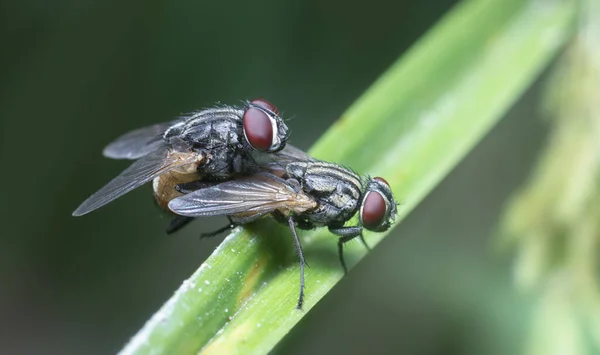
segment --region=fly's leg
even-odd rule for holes
[[[305,264],[306,264],[301,244],[297,234],[293,217],[289,215],[288,220],[289,226],[294,238],[294,245],[296,249],[298,256],[300,264],[300,291],[297,305],[297,309],[301,310],[303,305],[304,297],[305,276],[304,274]]]
[[[340,237],[338,240],[338,251],[339,259],[345,274],[348,272],[343,253],[343,245],[347,242],[357,237],[359,237],[365,246],[370,250],[364,239],[362,235],[362,227],[356,226],[350,227],[329,228],[330,232]]]
[[[166,229],[166,234],[168,235],[173,233],[181,229],[182,228],[194,219],[195,218],[176,215],[174,215]]]
[[[372,251],[371,250],[370,246],[369,246],[364,238],[364,237],[361,232],[361,234],[359,236],[360,240],[365,247],[368,251]]]
[[[206,233],[202,233],[199,238],[208,238],[213,237],[225,232],[229,231],[237,226],[229,216],[227,216],[228,220],[229,220],[229,224],[214,231]]]
[[[219,183],[217,182],[211,181],[207,182],[207,181],[196,180],[191,182],[178,184],[174,186],[175,190],[176,190],[180,193],[185,194],[187,194],[200,189],[210,187],[215,185]]]

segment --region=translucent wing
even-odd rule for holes
[[[315,159],[302,150],[291,145],[287,144],[285,148],[278,152],[269,154],[259,153],[254,153],[253,158],[262,169],[271,171],[274,174],[281,177],[285,174],[285,168],[289,163],[301,161],[303,162],[308,161],[315,161]]]
[[[132,190],[175,168],[188,164],[200,163],[204,157],[196,153],[184,153],[171,151],[164,146],[158,150],[148,154],[136,161],[110,182],[83,202],[73,213],[74,216],[78,216],[83,215],[101,207]]]
[[[278,152],[273,154],[276,161],[286,164],[290,162],[301,161],[313,161],[317,160],[302,150],[294,146],[287,144],[285,148]]]
[[[146,127],[134,130],[123,135],[112,142],[103,150],[103,155],[109,158],[116,159],[137,159],[159,148],[163,144],[162,135],[167,129],[173,125],[177,121],[161,123]]]
[[[223,216],[227,215],[250,216],[258,214],[265,214],[279,210],[283,212],[292,211],[299,213],[317,207],[317,203],[313,198],[297,188],[292,183],[268,173],[257,174],[221,183],[212,187],[200,189],[183,196],[173,199],[169,204],[169,208],[176,214],[189,217],[210,216]]]

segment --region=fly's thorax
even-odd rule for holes
[[[319,196],[326,196],[330,194],[334,194],[340,199],[340,203],[335,205],[341,206],[346,205],[348,200],[360,200],[362,187],[360,177],[352,171],[336,164],[321,162],[308,162],[303,165],[305,165],[305,170],[301,181],[304,190],[308,193],[315,194]]]
[[[183,139],[196,149],[210,150],[217,149],[239,149],[241,138],[241,130],[238,119],[233,118],[204,121],[199,124],[191,126],[182,133]]]
[[[297,162],[288,164],[286,171],[289,177],[298,180],[304,192],[314,198],[318,201],[318,208],[310,212],[311,217],[308,218],[314,223],[321,225],[348,220],[358,211],[361,194],[361,181],[358,175],[352,171],[336,164],[321,162]]]
[[[285,168],[286,173],[289,178],[295,179],[300,182],[304,181],[304,177],[308,168],[308,162],[293,162],[286,165]]]
[[[181,146],[205,158],[195,167],[201,174],[221,178],[228,177],[233,174],[243,172],[251,162],[247,153],[249,147],[245,147],[241,142],[242,136],[241,116],[244,111],[228,108],[217,108],[203,111],[185,121],[178,130],[172,130],[169,142],[174,146]],[[178,171],[192,173],[194,166],[186,166]]]
[[[163,133],[163,139],[170,144],[174,146],[180,145],[180,141],[191,147],[208,149],[225,144],[229,141],[238,144],[241,131],[241,118],[244,111],[239,108],[231,106],[224,106],[215,108],[200,110],[184,116],[181,116],[179,121],[170,127]]]
[[[253,172],[257,172],[261,170],[258,164],[252,156],[244,149],[240,149],[230,146],[225,146],[221,148],[209,149],[205,163],[198,166],[198,170],[201,174],[219,178],[229,178],[233,175],[240,174],[249,174]]]
[[[222,106],[224,107],[219,107],[201,110],[182,117],[182,121],[175,125],[165,132],[165,136],[184,135],[198,129],[202,130],[203,127],[209,127],[215,123],[228,122],[231,124],[236,125],[241,122],[241,118],[244,112],[243,109],[231,106]]]

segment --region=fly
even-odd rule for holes
[[[188,190],[185,184],[176,187],[179,191],[186,194],[169,202],[168,206],[171,211],[179,215],[191,217],[212,216],[227,216],[232,222],[232,226],[248,223],[266,215],[271,215],[278,221],[288,225],[292,233],[300,264],[300,289],[297,308],[301,310],[304,299],[304,274],[305,260],[296,228],[308,230],[325,226],[334,234],[338,236],[338,253],[343,270],[348,272],[343,255],[343,244],[357,237],[364,241],[362,234],[364,229],[379,232],[386,231],[394,220],[397,210],[390,186],[384,179],[378,177],[361,179],[355,172],[337,164],[314,160],[300,150],[295,150],[290,154],[285,154],[290,160],[277,175],[267,170],[204,188]],[[356,226],[345,226],[346,222],[358,213],[359,221]]]
[[[132,190],[152,180],[155,198],[159,206],[165,210],[169,201],[181,194],[173,188],[176,185],[200,180],[221,181],[231,178],[236,175],[259,170],[256,162],[262,155],[278,152],[285,147],[289,135],[288,129],[275,106],[264,99],[256,99],[248,102],[242,107],[224,105],[219,107],[201,110],[174,120],[131,131],[115,140],[104,149],[103,156],[115,159],[130,159],[135,161],[119,175],[87,199],[73,212],[73,216],[81,216],[101,207]],[[175,217],[168,231],[172,232],[187,223],[191,219]]]

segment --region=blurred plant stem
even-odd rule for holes
[[[517,246],[516,281],[521,289],[534,292],[539,299],[527,353],[534,355],[574,355],[600,352],[600,303],[598,257],[600,235],[600,1],[587,0],[580,3],[577,30],[548,84],[544,104],[545,113],[552,119],[552,130],[548,144],[529,183],[514,199],[507,209],[501,230],[504,236]]]

